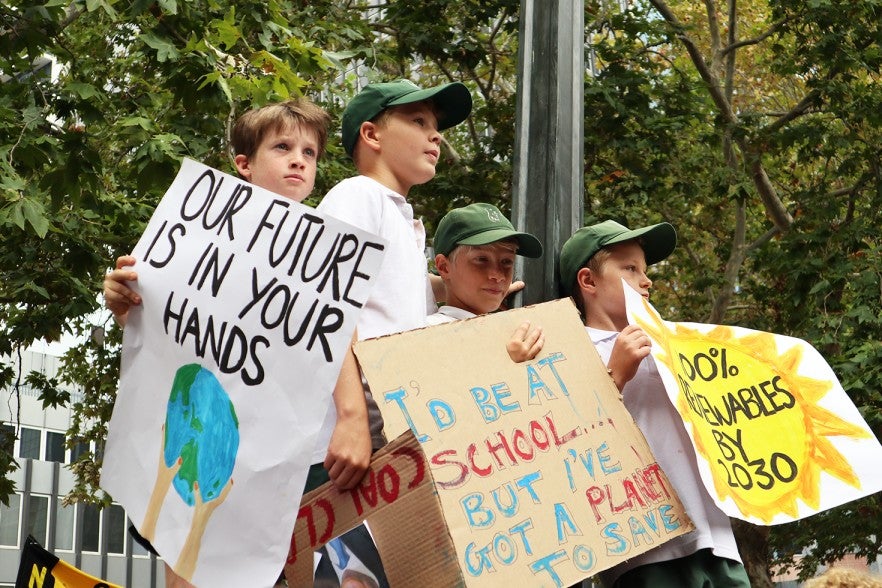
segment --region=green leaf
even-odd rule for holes
[[[0,188],[14,192],[18,192],[24,190],[27,186],[25,179],[21,177],[13,171],[6,169],[0,177]]]
[[[81,98],[86,100],[101,96],[101,92],[93,85],[88,83],[73,81],[64,86],[70,91],[74,93]]]
[[[144,33],[138,36],[142,41],[157,52],[157,60],[161,63],[171,60],[177,60],[179,57],[179,53],[173,44],[165,39],[153,33]]]
[[[43,109],[37,106],[30,106],[22,110],[22,117],[26,129],[34,129],[41,125],[45,120],[43,112]]]
[[[827,291],[830,287],[830,281],[822,279],[817,281],[814,285],[809,292],[809,294],[816,294],[823,291]]]
[[[233,99],[227,80],[222,76],[218,76],[217,82],[229,102],[232,103]]]
[[[178,14],[177,1],[175,0],[159,0],[159,5],[162,10],[166,13],[174,15]]]
[[[235,17],[235,9],[233,6],[225,16],[223,20],[218,20],[213,22],[213,27],[218,36],[218,44],[225,49],[230,49],[237,43],[242,36],[240,29],[236,26]]]
[[[137,116],[133,117],[128,117],[121,119],[119,124],[124,127],[138,126],[145,130],[151,130],[154,126],[154,122],[151,120],[144,117]]]
[[[37,235],[41,239],[45,237],[49,227],[49,222],[46,217],[45,210],[42,205],[28,198],[23,198],[16,203],[16,207],[20,208],[22,221],[26,220],[33,228]],[[24,228],[23,222],[19,228]]]

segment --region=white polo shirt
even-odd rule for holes
[[[640,364],[634,378],[627,383],[622,391],[623,402],[643,433],[657,461],[667,476],[696,527],[694,531],[677,537],[653,549],[601,573],[604,583],[611,586],[617,577],[629,570],[645,564],[667,561],[690,555],[701,549],[710,548],[716,556],[741,562],[729,519],[715,503],[705,488],[698,471],[694,450],[680,416],[668,398],[654,359],[648,355]],[[585,327],[603,362],[607,364],[619,332]]]
[[[447,306],[445,305],[440,307],[436,313],[432,314],[427,317],[427,324],[430,326],[447,323],[474,317],[478,316],[473,313],[457,307]]]
[[[328,192],[316,209],[322,212],[387,240],[380,270],[376,276],[369,297],[362,310],[357,323],[358,336],[360,340],[396,333],[425,326],[427,314],[435,312],[435,303],[427,273],[427,261],[424,253],[426,234],[422,221],[414,218],[412,207],[404,197],[367,176],[356,176],[341,181]],[[312,463],[323,463],[336,420],[336,412],[332,406],[328,412],[318,437]],[[382,419],[370,393],[365,386],[372,437],[375,449],[382,441]]]

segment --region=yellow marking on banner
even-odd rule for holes
[[[48,568],[44,566],[41,570],[36,563],[32,568],[31,575],[28,584],[28,588],[41,588],[44,584]]]
[[[820,477],[822,470],[857,489],[861,482],[846,459],[827,438],[832,436],[869,437],[867,432],[819,406],[818,402],[833,386],[833,382],[801,376],[797,371],[803,359],[803,349],[798,345],[779,353],[775,334],[760,333],[738,338],[731,327],[719,326],[705,333],[676,322],[672,331],[644,300],[652,323],[637,319],[637,324],[661,344],[657,358],[671,370],[679,385],[677,408],[690,428],[696,449],[709,465],[719,499],[732,498],[742,512],[770,522],[780,511],[797,517],[797,499],[817,510],[820,499]]]

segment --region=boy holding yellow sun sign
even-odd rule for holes
[[[651,341],[639,326],[628,324],[623,281],[647,299],[652,282],[646,275],[647,266],[663,260],[674,251],[677,233],[669,223],[662,223],[633,230],[611,220],[580,229],[563,245],[560,256],[560,285],[563,294],[572,296],[581,312],[589,335],[623,397],[624,403],[644,434],[657,460],[673,485],[696,529],[692,532],[673,539],[601,574],[606,585],[619,587],[642,586],[681,588],[685,586],[720,586],[750,588],[749,579],[741,561],[728,517],[716,504],[702,484],[690,440],[681,418],[667,397],[663,383],[655,364],[650,357]]]

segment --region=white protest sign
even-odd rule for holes
[[[699,468],[706,487],[725,514],[758,524],[776,524],[790,522],[882,490],[882,447],[844,390],[826,360],[810,345],[801,339],[737,327],[664,321],[645,299],[623,282],[630,321],[640,326],[652,339],[652,353],[671,401],[681,414],[696,451]]]
[[[125,507],[136,526],[178,574],[200,586],[272,586],[284,564],[302,492],[319,428],[332,402],[331,395],[343,357],[374,276],[379,270],[385,242],[297,203],[190,160],[185,160],[133,252],[143,304],[130,311],[125,331],[119,392],[110,426],[101,481],[103,488]]]

